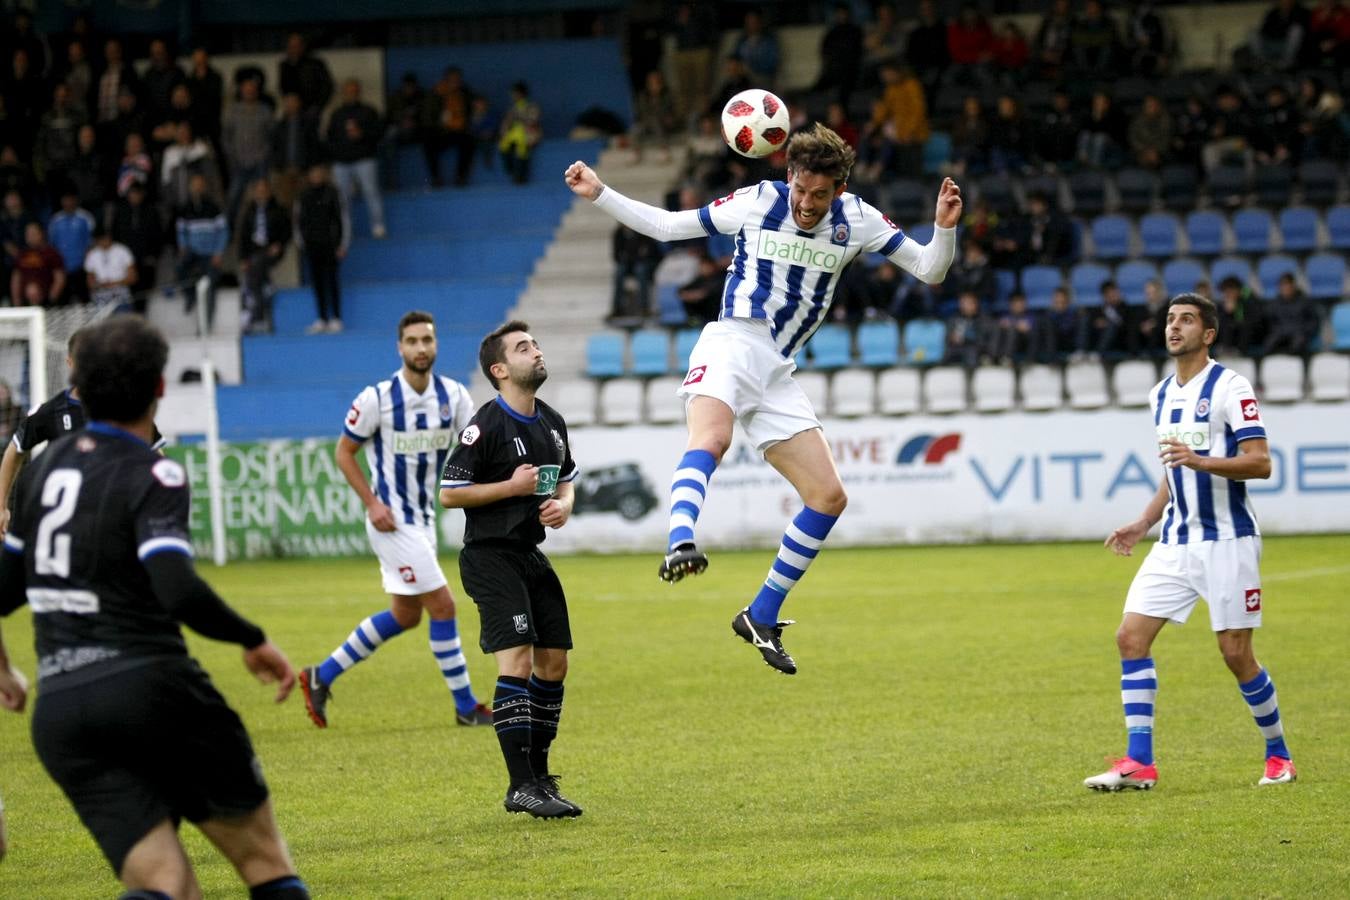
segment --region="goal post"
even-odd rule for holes
[[[11,389],[12,399],[27,410],[45,401],[48,396],[47,321],[46,310],[41,307],[18,307],[14,308],[0,308],[0,377]]]

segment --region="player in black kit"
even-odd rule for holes
[[[152,422],[168,350],[162,335],[137,316],[118,316],[85,332],[76,350],[75,383],[90,420],[85,429],[56,441],[20,478],[14,517],[0,554],[0,616],[28,603],[33,612],[39,690],[32,723],[33,742],[44,767],[63,790],[123,884],[136,898],[202,896],[176,828],[183,817],[195,823],[235,867],[254,899],[285,900],[310,896],[295,872],[277,825],[252,745],[243,725],[187,651],[179,623],[206,637],[242,645],[244,665],[261,680],[279,682],[276,700],[284,700],[296,681],[290,663],[257,626],[237,615],[194,571],[188,527],[189,492],[183,467],[151,450]]]
[[[480,408],[465,428],[442,473],[440,505],[466,509],[465,545],[459,557],[462,584],[480,612],[480,646],[496,658],[499,674],[493,704],[493,721],[510,779],[504,805],[508,812],[527,812],[540,819],[579,816],[583,809],[560,795],[556,776],[549,771],[549,751],[560,720],[571,635],[565,596],[560,581],[538,545],[545,539],[545,527],[561,528],[571,515],[576,467],[571,456],[566,423],[558,413],[534,395],[548,377],[542,353],[524,321],[509,321],[486,336],[480,345],[479,365],[500,394]]]

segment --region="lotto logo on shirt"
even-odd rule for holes
[[[684,387],[701,382],[706,371],[707,366],[698,366],[689,370],[688,374],[683,382]]]
[[[410,584],[416,582],[416,577],[413,568],[409,566],[400,566],[398,570],[403,582]]]
[[[1247,612],[1251,613],[1260,612],[1261,608],[1261,589],[1250,589],[1245,591],[1245,607]]]
[[[1241,408],[1244,421],[1257,421],[1260,417],[1259,407],[1257,401],[1252,398],[1241,400]]]
[[[357,404],[353,402],[346,419],[346,423],[350,426],[354,426],[358,423],[360,416],[360,410]]]

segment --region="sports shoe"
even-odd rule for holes
[[[781,641],[782,628],[795,623],[791,620],[780,621],[773,625],[760,624],[749,617],[749,606],[737,614],[732,623],[733,631],[742,638],[760,651],[766,663],[782,673],[791,675],[797,673],[797,667],[793,659],[784,648]]]
[[[327,333],[332,334],[342,333],[344,329],[344,325],[341,319],[335,318],[328,321],[326,329]]]
[[[1159,776],[1154,764],[1144,765],[1128,757],[1113,760],[1112,766],[1108,771],[1084,780],[1085,787],[1095,790],[1116,792],[1127,788],[1137,790],[1148,790],[1154,787]]]
[[[328,329],[328,321],[321,319],[317,319],[305,328],[306,335],[312,335],[326,333]]]
[[[708,557],[692,544],[685,544],[673,550],[665,556],[658,573],[661,579],[669,583],[677,582],[687,575],[695,575],[700,574],[708,568]]]
[[[537,779],[508,789],[504,802],[504,807],[508,813],[526,812],[536,818],[553,818],[572,817],[580,813],[573,811],[573,807],[550,793],[548,789],[540,784]]]
[[[1297,777],[1296,770],[1291,760],[1283,757],[1271,756],[1266,759],[1265,774],[1259,781],[1258,785],[1293,783]]]
[[[493,724],[492,709],[483,703],[478,703],[467,713],[456,712],[456,724],[460,726],[489,726]]]
[[[323,728],[327,728],[326,705],[331,698],[331,686],[325,685],[320,682],[318,676],[318,667],[313,666],[302,669],[299,679],[307,713],[316,726]]]
[[[387,228],[382,224],[376,225],[372,228],[372,238],[379,240],[383,240],[387,235]]]
[[[560,776],[549,774],[537,777],[537,784],[555,799],[569,807],[572,811],[566,815],[574,817],[582,815],[583,811],[580,806],[561,795],[558,783]]]

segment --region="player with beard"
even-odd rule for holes
[[[491,725],[491,712],[473,696],[456,622],[456,607],[438,560],[434,500],[438,475],[460,430],[467,424],[474,408],[467,389],[458,382],[431,372],[437,355],[433,316],[426,312],[409,311],[399,321],[397,349],[404,365],[388,379],[363,389],[350,408],[336,452],[337,465],[367,509],[366,530],[381,567],[384,590],[390,595],[390,608],[365,618],[324,662],[302,670],[300,681],[308,714],[319,728],[327,727],[327,708],[334,679],[369,656],[384,642],[419,624],[424,609],[428,613],[431,650],[454,699],[457,725]],[[363,445],[375,483],[373,489],[355,456]]]
[[[493,705],[493,720],[510,779],[504,804],[508,812],[527,812],[538,818],[580,816],[583,810],[561,796],[548,756],[559,722],[572,637],[565,596],[560,581],[538,545],[545,539],[545,527],[560,528],[568,521],[573,505],[573,481],[578,473],[571,454],[566,423],[558,413],[535,396],[547,377],[542,351],[523,321],[509,321],[486,336],[480,345],[480,368],[500,393],[481,407],[461,434],[442,474],[440,501],[443,507],[466,509],[465,545],[460,555],[461,581],[481,613],[480,646],[496,657],[499,675]]]

